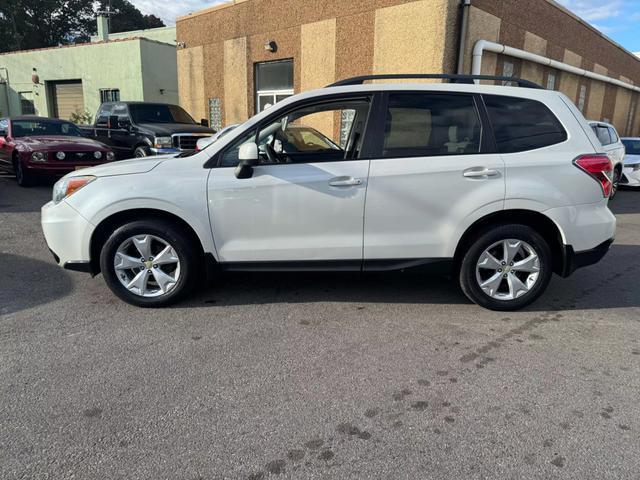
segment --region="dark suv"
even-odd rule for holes
[[[172,154],[195,150],[198,139],[213,135],[216,131],[209,128],[207,120],[202,120],[199,124],[180,106],[169,104],[141,102],[108,102],[102,104],[97,113],[94,126],[82,127],[87,136],[95,139],[109,146],[119,159],[134,157],[143,157],[151,155]]]

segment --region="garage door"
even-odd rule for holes
[[[53,100],[54,117],[66,120],[70,119],[71,115],[75,112],[84,113],[84,101],[81,81],[70,81],[68,82],[56,82],[52,84],[51,89]]]

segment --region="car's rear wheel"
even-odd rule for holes
[[[13,162],[13,166],[16,177],[17,182],[19,186],[24,187],[31,187],[34,183],[33,175],[29,171],[25,170],[19,158],[14,157]]]
[[[547,287],[552,274],[552,254],[549,246],[542,236],[528,226],[515,224],[498,225],[482,232],[470,243],[467,252],[462,259],[460,273],[460,285],[467,297],[475,303],[491,310],[510,311],[522,308],[530,304],[540,297]]]
[[[150,219],[132,222],[124,225],[115,230],[107,240],[101,252],[100,261],[101,270],[110,289],[120,298],[130,304],[143,307],[160,307],[172,304],[182,299],[187,294],[195,289],[198,276],[199,261],[197,248],[180,227],[170,221]]]

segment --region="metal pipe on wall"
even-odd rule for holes
[[[471,4],[471,0],[461,0],[461,7],[462,11],[461,16],[461,21],[459,39],[459,47],[457,69],[458,74],[464,74],[464,68],[465,52],[468,29],[469,12]]]
[[[5,77],[4,77],[6,81],[4,82],[5,88],[5,96],[7,107],[7,112],[6,116],[9,117],[11,114],[11,109],[9,91],[9,85],[10,87],[9,78],[9,73],[7,68],[5,67],[1,67],[0,70],[4,70],[5,74]]]
[[[593,72],[529,52],[511,47],[486,40],[478,40],[473,48],[472,75],[480,75],[482,70],[482,59],[485,51],[501,54],[546,66],[573,74],[607,83],[636,92],[640,92],[640,87],[627,83],[617,79]]]

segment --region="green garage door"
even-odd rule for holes
[[[53,116],[60,119],[69,120],[71,116],[74,112],[84,112],[84,101],[81,81],[66,81],[62,82],[53,82],[51,88],[53,112]]]

